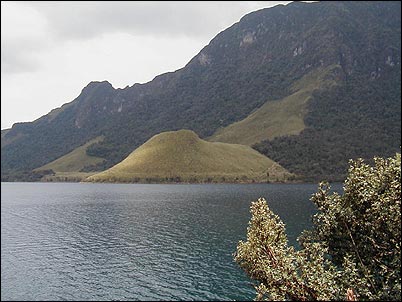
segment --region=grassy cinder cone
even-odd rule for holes
[[[89,177],[86,181],[103,182],[195,182],[253,182],[284,181],[291,175],[283,167],[258,152],[247,146],[215,142],[208,142],[201,139],[193,131],[187,130],[165,132],[154,136],[141,146],[132,152],[128,157],[118,164],[105,171]]]

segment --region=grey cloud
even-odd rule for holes
[[[27,38],[21,39],[6,39],[8,40],[2,38],[1,43],[1,74],[4,75],[25,72],[32,72],[38,70],[40,67],[40,63],[38,59],[35,55],[37,51],[45,48],[44,44],[38,43],[38,40],[34,39]]]
[[[138,35],[182,35],[195,37],[200,36],[209,36],[216,34],[231,22],[236,22],[247,10],[250,6],[250,2],[168,2],[164,1],[158,2],[142,1],[124,2],[25,2],[45,15],[49,23],[49,27],[56,37],[60,37],[72,39],[87,39],[104,33],[115,32],[123,32]],[[273,4],[265,2],[265,5],[279,4],[276,0]]]
[[[23,5],[17,2],[3,2],[1,4],[1,71],[2,75],[35,71],[39,69],[40,65],[37,54],[48,47],[49,41],[46,32],[46,21],[36,10]]]
[[[41,67],[38,61],[19,54],[11,51],[2,51],[1,56],[1,74],[4,75],[9,74],[13,74],[25,72],[32,72],[37,70]]]

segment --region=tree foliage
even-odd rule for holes
[[[313,218],[314,226],[312,230],[303,232],[299,239],[301,250],[296,250],[288,245],[283,222],[269,208],[265,199],[261,198],[251,204],[251,218],[247,233],[247,242],[239,241],[235,255],[235,260],[246,272],[256,282],[257,300],[401,300],[401,290],[401,155],[396,153],[395,157],[385,158],[374,158],[375,166],[370,166],[361,159],[351,161],[342,195],[335,193],[329,194],[330,187],[328,183],[320,183],[318,190],[310,199],[318,206],[318,211]]]
[[[347,77],[343,84],[332,89],[315,92],[308,106],[308,111],[304,121],[307,128],[298,135],[277,137],[272,140],[259,142],[253,146],[256,150],[277,162],[289,171],[297,175],[305,181],[312,181],[317,182],[321,180],[334,181],[341,181],[345,179],[348,171],[348,158],[363,158],[367,161],[377,155],[388,157],[398,152],[401,141],[401,80],[400,69],[394,69],[390,68],[387,74],[376,80],[370,80],[368,75],[355,73]]]

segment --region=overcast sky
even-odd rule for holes
[[[217,34],[239,20],[245,14],[263,8],[291,2],[289,1],[187,2],[152,2],[148,1],[118,2],[25,2],[1,1],[1,129],[10,128],[14,122],[33,121],[53,109],[73,100],[89,82],[107,80],[116,88],[123,88],[138,83],[144,83],[163,73],[181,68],[205,46]]]

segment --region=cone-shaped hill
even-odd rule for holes
[[[85,181],[100,182],[189,182],[193,183],[204,182],[253,182],[284,181],[291,175],[283,167],[249,147],[242,145],[214,142],[208,142],[201,139],[191,130],[180,130],[161,133],[154,136],[141,146],[132,152],[126,159],[107,170],[89,177]]]

